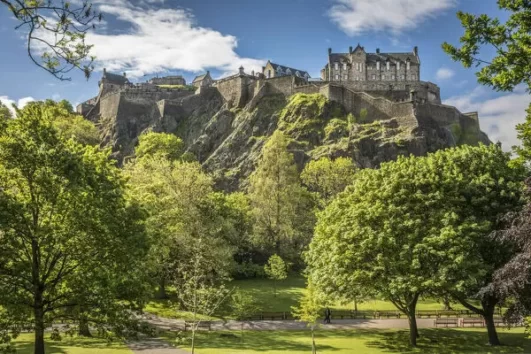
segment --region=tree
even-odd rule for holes
[[[321,310],[323,306],[323,300],[322,296],[318,292],[316,288],[312,285],[313,284],[309,282],[300,301],[299,307],[292,307],[292,312],[294,317],[307,324],[311,331],[312,341],[312,354],[316,354],[317,350],[315,342],[315,330],[318,324],[318,319],[319,319]]]
[[[510,14],[510,15],[504,24],[497,18],[492,18],[485,14],[475,15],[458,11],[457,16],[466,32],[460,39],[461,47],[457,47],[445,42],[442,46],[444,51],[450,55],[453,60],[461,62],[467,69],[474,65],[481,68],[476,72],[478,82],[499,91],[511,91],[520,84],[525,84],[528,92],[531,88],[531,63],[528,59],[530,47],[529,38],[529,29],[531,25],[531,2],[527,0],[497,0],[500,9]],[[522,147],[515,147],[515,150],[523,160],[531,161],[531,110],[528,108],[526,122],[517,125],[518,136],[522,143]],[[486,53],[493,53],[491,58],[480,57]]]
[[[38,101],[27,104],[33,106],[43,106],[43,112],[50,117],[54,128],[60,133],[63,138],[67,139],[72,138],[82,145],[91,145],[96,146],[100,144],[100,135],[96,126],[91,122],[87,120],[82,116],[75,113],[72,106],[68,101],[64,100],[57,102],[50,100],[43,101]]]
[[[6,0],[0,0],[0,4],[6,5],[7,9],[14,17],[17,23],[16,29],[23,29],[27,34],[27,53],[31,60],[39,67],[47,71],[60,80],[70,80],[69,73],[76,68],[82,71],[88,79],[94,68],[92,64],[96,57],[90,56],[91,45],[86,44],[85,40],[87,31],[95,27],[95,23],[102,20],[102,15],[97,13],[90,2],[84,1],[80,3],[55,0],[36,0],[32,1]]]
[[[353,180],[356,169],[351,159],[341,157],[333,160],[327,157],[323,157],[317,160],[310,161],[305,167],[301,174],[301,180],[308,188],[312,192],[318,193],[322,206],[326,206],[331,200],[346,188]]]
[[[164,133],[149,132],[140,135],[138,145],[135,150],[136,159],[151,158],[149,157],[161,156],[173,161],[181,159],[183,156],[185,147],[183,141],[178,137],[172,134]]]
[[[396,161],[383,164],[379,170],[366,169],[357,173],[354,183],[321,213],[307,258],[311,281],[327,294],[337,293],[348,298],[353,289],[361,288],[374,291],[391,302],[409,318],[410,342],[414,347],[418,335],[415,313],[418,298],[424,294],[448,291],[465,292],[481,281],[491,266],[482,254],[482,249],[494,245],[487,243],[487,236],[496,226],[497,219],[517,206],[520,199],[521,172],[508,167],[509,157],[497,145],[473,147],[466,146],[437,152],[424,157],[401,157]],[[492,322],[492,317],[484,317]]]
[[[276,293],[277,281],[283,280],[287,278],[287,266],[283,259],[279,255],[274,254],[269,258],[268,263],[264,266],[264,270],[266,274],[269,278],[273,280],[274,284],[274,295],[276,298]]]
[[[260,305],[255,298],[250,294],[246,293],[242,291],[236,291],[232,293],[231,300],[231,312],[236,318],[236,319],[241,321],[241,338],[243,341],[243,333],[244,321],[248,320],[251,317],[259,313],[262,309]]]
[[[265,249],[270,248],[275,253],[287,258],[296,258],[308,243],[313,223],[313,211],[310,205],[308,192],[301,186],[297,169],[292,154],[288,152],[288,138],[278,129],[270,138],[264,147],[257,168],[250,178],[249,197],[253,211],[255,224],[253,229],[255,238]]]
[[[208,316],[212,316],[226,299],[230,292],[225,288],[224,284],[227,274],[217,269],[217,265],[212,258],[206,255],[210,252],[211,245],[200,237],[196,242],[190,256],[187,261],[181,263],[177,269],[176,285],[179,290],[178,297],[184,308],[192,313],[192,325],[191,350],[192,354],[195,352],[195,346],[196,342],[195,335],[201,321],[199,315]]]
[[[65,140],[55,128],[46,108],[42,105],[30,105],[17,113],[17,119],[8,120],[6,130],[0,131],[0,236],[2,247],[0,251],[0,307],[4,309],[7,317],[23,317],[27,320],[32,319],[35,336],[35,354],[44,354],[44,328],[56,318],[67,318],[73,309],[81,307],[88,317],[94,313],[109,321],[128,318],[133,314],[125,308],[130,301],[119,301],[120,289],[130,289],[127,284],[140,282],[136,275],[148,247],[144,236],[142,215],[139,209],[127,200],[125,183],[120,171],[109,158],[109,151],[102,152],[95,147],[80,145],[72,139]]]

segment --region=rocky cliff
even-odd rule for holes
[[[297,94],[289,96],[279,93],[257,95],[242,108],[233,108],[215,88],[207,88],[198,93],[173,94],[169,99],[149,98],[119,94],[108,97],[99,104],[107,106],[96,119],[102,132],[104,146],[112,146],[115,156],[120,162],[132,155],[139,134],[147,130],[173,133],[182,138],[189,152],[194,153],[205,168],[214,175],[219,187],[226,190],[234,190],[245,187],[247,178],[253,170],[265,142],[276,129],[281,129],[293,140],[289,147],[301,169],[307,161],[324,156],[335,157],[343,156],[351,158],[361,168],[373,168],[400,155],[423,155],[429,152],[461,144],[489,143],[488,138],[479,129],[477,115],[461,113],[452,107],[425,102],[403,102],[394,108],[392,117],[378,116],[369,109],[347,110],[343,104],[319,94]]]

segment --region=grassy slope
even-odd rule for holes
[[[63,354],[132,354],[132,351],[127,348],[122,342],[115,342],[108,344],[106,340],[95,338],[81,338],[75,337],[73,338],[65,336],[61,342],[53,342],[49,340],[49,337],[46,338],[46,353]],[[17,354],[33,354],[34,346],[34,339],[33,334],[29,334],[25,333],[20,335],[15,341],[17,352]]]
[[[413,350],[407,345],[409,336],[408,331],[371,330],[341,331],[319,331],[316,336],[316,341],[318,353],[351,354],[404,353],[442,353],[446,354],[455,353],[531,353],[531,340],[525,338],[522,329],[510,330],[499,330],[500,337],[505,346],[497,347],[491,347],[487,345],[485,329],[427,329],[420,332],[421,336],[418,343],[418,348]],[[246,331],[241,342],[241,332],[223,333],[219,332],[207,334],[201,333],[197,341],[197,354],[251,354],[256,353],[281,354],[281,353],[300,354],[311,352],[311,341],[309,332],[294,331],[260,331],[250,332]]]
[[[301,276],[290,276],[285,280],[277,283],[277,293],[274,297],[274,288],[273,281],[268,279],[260,279],[240,280],[234,281],[228,284],[229,287],[233,287],[247,293],[251,294],[261,305],[264,312],[273,311],[281,311],[290,312],[292,306],[297,306],[299,299],[302,295],[305,285],[305,279]],[[191,314],[182,311],[178,311],[171,307],[171,302],[166,300],[152,300],[145,308],[145,312],[156,314],[163,317],[189,319],[191,318]],[[389,301],[375,300],[358,303],[358,310],[396,311],[396,308]],[[417,310],[441,310],[443,305],[432,299],[420,299],[418,305]],[[354,309],[353,303],[343,304],[337,303],[330,307],[333,309],[346,309],[350,310]],[[464,309],[460,304],[452,304],[453,309]],[[204,317],[201,319],[208,319]]]

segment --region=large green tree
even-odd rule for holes
[[[307,190],[301,186],[299,175],[293,156],[288,150],[289,139],[278,129],[266,143],[256,169],[250,178],[249,196],[254,216],[254,236],[259,244],[286,259],[295,260],[308,243],[310,238],[313,225],[313,218],[312,202]]]
[[[326,293],[350,297],[352,289],[361,288],[374,291],[391,302],[408,317],[410,325],[410,343],[415,346],[418,333],[415,316],[417,301],[424,294],[443,293],[447,290],[466,292],[484,277],[492,266],[484,258],[480,248],[488,246],[487,235],[496,225],[497,219],[518,205],[521,189],[521,172],[508,167],[509,158],[497,145],[474,147],[464,147],[445,150],[423,157],[400,157],[396,162],[384,163],[379,170],[368,169],[358,172],[353,184],[326,208],[320,216],[307,258],[311,281]],[[484,316],[488,323],[493,323],[489,302]],[[495,329],[489,325],[489,335]]]
[[[92,64],[95,58],[89,55],[92,47],[85,42],[86,33],[96,25],[102,18],[101,14],[97,13],[90,2],[86,1],[34,0],[0,0],[0,4],[5,6],[15,19],[15,29],[24,31],[26,39],[26,51],[31,60],[39,67],[45,70],[61,80],[70,80],[69,73],[75,69],[81,70],[88,79],[94,68]]]
[[[135,287],[137,278],[148,245],[145,241],[142,215],[137,207],[126,199],[126,187],[120,171],[109,158],[109,151],[102,152],[95,147],[81,145],[72,139],[66,140],[54,126],[53,118],[45,105],[30,105],[17,113],[17,118],[8,121],[6,128],[0,132],[0,275],[0,305],[8,317],[21,317],[32,321],[35,338],[35,354],[44,354],[44,329],[57,318],[81,319],[78,315],[81,311],[86,322],[97,318],[99,325],[102,321],[125,320],[132,314],[126,309],[127,299],[119,297]]]

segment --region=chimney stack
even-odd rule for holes
[[[330,55],[332,52],[332,48],[328,48],[328,54]]]
[[[376,53],[379,54],[380,52],[380,48],[376,48]]]
[[[351,45],[349,48],[349,53],[351,54],[353,52],[352,47]]]
[[[244,68],[242,65],[239,69],[239,74],[242,75],[244,74]]]
[[[418,56],[418,46],[415,46],[414,48],[414,52],[415,56],[419,57]]]

